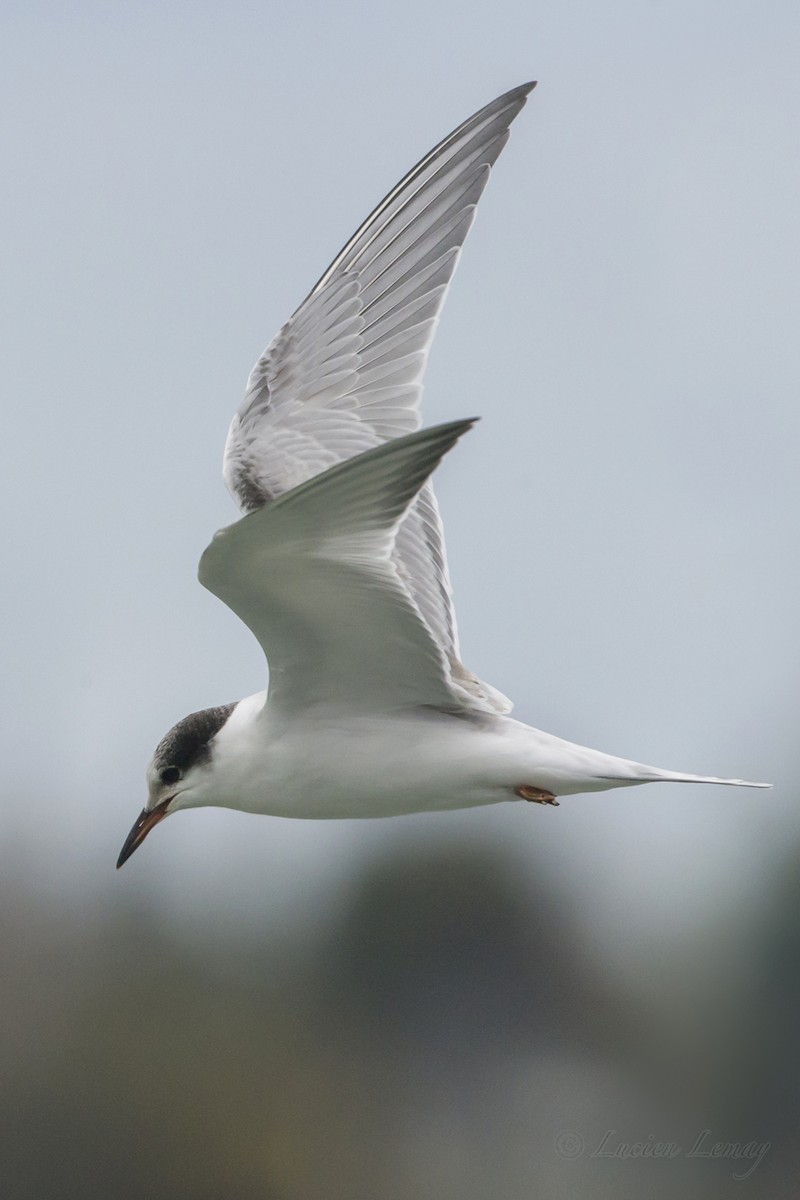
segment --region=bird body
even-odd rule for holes
[[[679,781],[740,784],[740,780],[726,780],[664,771],[577,745],[501,715],[457,713],[426,709],[374,714],[308,713],[288,722],[275,718],[263,692],[241,701],[215,741],[214,772],[205,777],[209,786],[191,797],[191,805],[208,804],[268,815],[312,819],[382,817],[483,806],[519,799],[518,788],[528,787],[561,796],[660,781]]]
[[[425,363],[440,309],[486,179],[533,84],[525,84],[498,98],[459,126],[406,175],[359,228],[258,361],[248,380],[245,401],[232,422],[224,454],[224,477],[244,516],[217,533],[201,558],[198,578],[250,628],[269,661],[269,691],[188,716],[162,738],[147,770],[148,800],[119,854],[121,866],[160,819],[183,808],[213,805],[273,815],[315,819],[376,817],[481,806],[517,799],[555,805],[557,796],[663,781],[764,785],[660,770],[573,744],[508,717],[512,702],[465,667],[460,651],[441,521],[430,479],[440,460],[475,423],[468,419],[421,430],[419,407]]]

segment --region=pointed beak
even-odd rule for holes
[[[150,811],[144,809],[134,824],[123,846],[116,864],[118,870],[123,865],[143,841],[152,828],[166,816],[169,804],[174,797],[170,797]]]

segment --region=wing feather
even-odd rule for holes
[[[419,406],[425,363],[444,298],[491,169],[508,138],[510,126],[534,84],[525,84],[492,101],[449,134],[398,183],[353,235],[255,365],[248,380],[244,402],[234,418],[225,448],[224,479],[243,511],[252,512],[333,465],[420,428]],[[511,703],[473,676],[459,661],[457,630],[440,516],[431,485],[427,482],[409,509],[393,546],[394,561],[413,605],[440,647],[453,675],[486,708],[508,711]]]
[[[216,534],[200,560],[199,581],[228,605],[248,625],[264,649],[270,664],[269,708],[272,715],[320,706],[363,713],[426,705],[459,712],[471,707],[468,694],[453,685],[446,657],[421,616],[400,575],[391,552],[402,519],[436,464],[473,422],[463,421],[415,432],[340,463]]]

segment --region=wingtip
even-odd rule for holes
[[[538,81],[534,80],[523,83],[498,96],[488,107],[494,105],[500,107],[516,103],[518,106],[516,115],[524,107],[528,95],[536,88]]]
[[[468,418],[458,418],[448,422],[440,423],[434,426],[427,427],[430,432],[438,431],[442,433],[452,431],[469,429],[481,419],[480,417],[470,417]]]
[[[452,433],[457,439],[470,430],[481,418],[479,417],[471,417],[453,421],[439,427],[443,433],[448,432]]]
[[[532,80],[519,85],[507,93],[508,98],[523,97],[527,97],[538,85],[538,80]]]

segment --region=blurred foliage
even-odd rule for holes
[[[210,925],[201,937],[185,935],[149,913],[118,906],[103,914],[64,912],[14,882],[2,894],[2,1132],[0,1194],[4,1200],[90,1200],[94,1197],[161,1200],[389,1200],[563,1197],[786,1197],[797,1195],[800,942],[796,881],[779,884],[761,912],[653,951],[653,961],[638,964],[657,986],[639,989],[616,977],[591,949],[585,930],[553,883],[532,886],[510,854],[418,847],[388,856],[353,882],[347,901],[322,914],[311,939],[293,928],[267,935],[243,916],[240,929]],[[716,1141],[770,1141],[772,1148],[746,1180],[731,1178],[736,1165],[725,1161],[601,1158],[593,1152],[611,1129],[612,1143],[673,1140],[685,1149],[707,1127]]]

